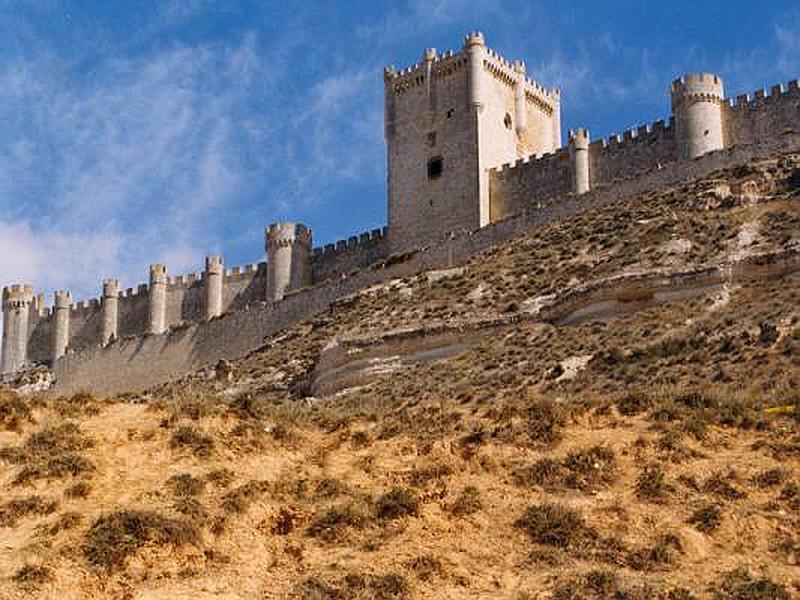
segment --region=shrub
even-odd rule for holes
[[[231,484],[235,476],[233,472],[227,468],[220,468],[210,471],[206,476],[206,480],[220,488],[226,488]]]
[[[520,518],[514,523],[515,527],[522,529],[527,533],[531,540],[537,543],[562,548],[566,548],[585,538],[592,533],[587,527],[581,515],[576,510],[557,504],[548,503],[528,507]]]
[[[171,489],[174,496],[181,497],[199,496],[203,491],[205,486],[205,481],[194,477],[188,473],[183,473],[170,477],[167,481],[167,486]]]
[[[643,393],[639,392],[634,392],[624,395],[617,403],[617,407],[620,413],[625,416],[632,416],[640,414],[649,409],[652,404],[650,397]]]
[[[526,427],[526,433],[531,442],[538,444],[549,444],[558,441],[561,435],[560,429],[563,422],[563,410],[552,401],[548,400],[537,400],[530,404],[524,414]]]
[[[592,599],[603,600],[609,598],[627,598],[620,589],[618,577],[612,572],[604,570],[594,570],[570,579],[557,585],[553,595],[553,600],[587,600]]]
[[[43,526],[40,531],[45,532],[51,536],[58,534],[61,531],[72,529],[79,525],[84,518],[78,512],[69,511],[61,514],[53,523],[48,526]]]
[[[695,510],[686,522],[695,526],[695,528],[704,533],[709,533],[717,529],[721,523],[722,515],[720,507],[716,505],[708,505]]]
[[[743,498],[747,495],[739,490],[728,481],[729,476],[726,476],[718,472],[709,477],[704,483],[702,487],[702,491],[727,500],[738,500]]]
[[[214,442],[212,438],[191,426],[186,425],[180,427],[173,432],[170,442],[170,446],[174,449],[188,449],[196,456],[202,458],[209,457],[214,447]]]
[[[408,563],[408,569],[413,572],[417,579],[424,581],[429,581],[442,573],[442,564],[434,555],[427,554],[425,555],[417,556]]]
[[[646,466],[638,476],[635,486],[635,492],[637,497],[643,500],[659,503],[664,501],[669,493],[673,490],[672,486],[667,483],[665,474],[663,468],[660,464],[654,463]]]
[[[0,507],[0,527],[13,527],[21,519],[29,515],[47,515],[53,513],[59,504],[55,501],[47,500],[37,495],[32,495],[27,497],[12,500],[1,506]]]
[[[36,587],[45,583],[52,578],[52,573],[49,567],[42,565],[38,565],[26,564],[17,570],[12,577],[12,581],[18,585],[26,587]]]
[[[89,564],[95,567],[104,569],[108,572],[123,568],[128,557],[134,554],[144,545],[149,543],[178,547],[188,544],[197,544],[199,540],[198,530],[190,523],[182,520],[167,518],[152,511],[140,510],[121,510],[104,515],[96,519],[85,535],[82,551]]]
[[[391,519],[395,519],[404,516],[416,515],[419,507],[419,503],[415,496],[408,490],[404,488],[394,488],[378,498],[375,505],[375,513],[378,518],[386,520]]]
[[[753,578],[746,569],[740,568],[725,573],[716,587],[712,587],[713,599],[718,600],[789,600],[790,596],[784,587],[765,578]]]
[[[763,488],[775,487],[785,482],[789,476],[789,471],[782,468],[772,468],[760,472],[753,477],[753,481],[758,487]]]
[[[23,421],[32,421],[32,411],[30,405],[16,394],[10,391],[0,390],[0,427],[6,430],[13,431],[18,431]]]
[[[260,481],[252,480],[239,486],[228,493],[224,496],[222,506],[225,511],[231,513],[241,513],[245,512],[252,502],[259,497],[269,489],[269,483],[265,481]]]
[[[342,600],[353,599],[386,600],[395,600],[408,597],[409,593],[407,581],[401,576],[392,574],[386,575],[372,575],[348,574],[337,584],[332,584],[315,577],[311,577],[305,580],[295,592],[294,597],[301,598],[305,600]]]
[[[564,468],[568,471],[564,482],[568,487],[585,490],[612,483],[616,476],[616,462],[614,450],[603,446],[598,445],[570,452],[563,461]]]
[[[477,488],[473,486],[466,486],[459,494],[449,507],[449,511],[456,516],[464,516],[476,513],[482,509],[482,503],[480,498],[480,494]]]
[[[65,497],[72,498],[79,498],[83,499],[88,497],[92,489],[92,485],[86,481],[80,481],[67,488],[64,492]]]
[[[347,505],[337,506],[328,508],[320,515],[313,518],[307,529],[307,534],[312,537],[316,537],[329,542],[336,541],[342,539],[347,528],[359,528],[365,525],[366,519],[361,511],[357,510],[351,503]]]
[[[627,560],[627,564],[633,569],[638,570],[648,570],[671,563],[673,559],[673,550],[681,551],[681,546],[679,538],[672,534],[666,534],[658,537],[654,546],[640,548],[630,553]]]

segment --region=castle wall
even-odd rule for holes
[[[759,143],[789,131],[800,132],[800,81],[794,80],[786,86],[777,85],[772,87],[768,94],[764,89],[756,91],[753,96],[743,95],[723,105],[723,121],[725,132],[726,146]]]
[[[355,270],[363,268],[388,255],[387,228],[382,228],[363,233],[322,247],[314,248],[311,261],[312,271],[312,280],[317,283],[348,274]]]
[[[569,196],[547,201],[518,215],[491,224],[477,231],[461,234],[432,245],[424,251],[412,253],[406,260],[381,269],[366,269],[346,277],[335,278],[269,306],[254,306],[247,310],[225,315],[208,323],[197,324],[159,336],[144,336],[102,348],[95,347],[79,354],[67,354],[56,366],[57,383],[53,392],[68,393],[87,388],[99,393],[114,393],[140,390],[172,379],[189,371],[214,363],[221,358],[236,359],[262,345],[266,337],[328,308],[335,301],[375,283],[432,269],[448,267],[461,263],[495,244],[527,233],[531,228],[559,219],[636,197],[641,197],[665,187],[705,176],[716,170],[748,163],[753,160],[800,149],[800,133],[788,133],[763,144],[745,145],[710,153],[691,161],[677,162],[618,180],[612,185],[603,185],[581,196]]]

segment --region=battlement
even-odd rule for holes
[[[153,284],[166,284],[168,281],[166,266],[162,264],[151,264],[149,268],[151,286]]]
[[[792,80],[785,84],[775,84],[768,89],[764,88],[757,89],[752,94],[742,94],[730,99],[726,100],[727,105],[734,110],[750,109],[765,102],[779,101],[791,96],[800,96],[800,80]]]
[[[291,222],[271,223],[266,230],[266,239],[268,247],[282,247],[289,246],[296,243],[306,246],[311,247],[312,231],[304,225]]]
[[[54,307],[57,309],[67,309],[72,307],[72,297],[70,292],[66,290],[56,290],[54,293]]]
[[[703,73],[701,74],[691,74],[685,75],[673,81],[670,88],[673,110],[677,110],[680,104],[687,100],[702,100],[707,101],[722,102],[724,97],[724,88],[722,79],[717,75],[709,73]]]
[[[14,284],[3,288],[2,295],[2,311],[12,310],[25,307],[31,305],[34,299],[34,295],[32,286],[24,284]]]
[[[359,251],[363,248],[371,246],[384,240],[387,234],[387,227],[374,229],[346,239],[327,244],[322,247],[317,247],[313,249],[312,257],[315,258],[332,255],[343,252],[350,252]]]

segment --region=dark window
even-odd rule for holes
[[[506,113],[504,119],[504,124],[507,129],[511,129],[512,123],[512,119],[510,115],[511,114]]]
[[[443,157],[433,157],[428,161],[427,170],[429,179],[435,179],[441,176],[443,171]]]
[[[447,111],[446,116],[447,119],[451,119],[454,115],[454,108],[453,110],[452,108]]]

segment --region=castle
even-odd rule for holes
[[[671,84],[672,117],[594,142],[585,129],[575,129],[561,146],[560,93],[529,78],[523,62],[510,62],[486,46],[482,33],[468,33],[460,51],[440,53],[427,48],[420,62],[406,69],[385,68],[385,132],[388,160],[388,227],[313,249],[311,229],[291,222],[270,225],[265,232],[266,262],[227,269],[220,256],[208,256],[203,273],[169,277],[165,265],[150,265],[149,283],[121,291],[117,279],[104,280],[100,298],[74,303],[68,291],[56,291],[52,307],[27,284],[10,285],[2,291],[3,328],[1,374],[9,376],[35,365],[47,365],[55,373],[57,390],[91,388],[104,392],[140,389],[223,357],[236,358],[260,346],[265,336],[327,307],[335,300],[372,283],[427,268],[450,265],[524,226],[555,218],[608,198],[703,174],[779,145],[793,148],[800,143],[800,81],[726,100],[721,77],[712,74],[686,75]]]

